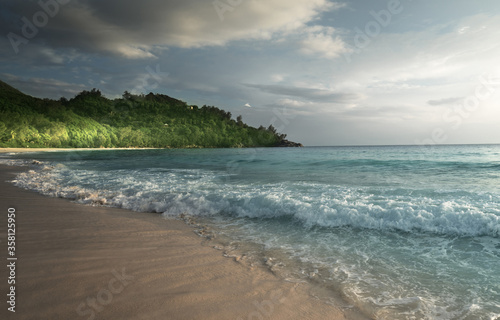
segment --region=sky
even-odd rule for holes
[[[192,105],[213,105],[243,117],[243,121],[254,126],[271,124],[290,139],[309,146],[350,145],[416,145],[487,143],[500,143],[500,3],[496,0],[337,0],[189,0],[175,1],[153,0],[42,0],[32,1],[2,0],[0,7],[0,79],[28,94],[43,98],[72,97],[81,91],[96,88],[109,98],[120,97],[125,90],[135,93],[162,93],[182,100]]]

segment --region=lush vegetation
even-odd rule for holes
[[[285,135],[278,134],[272,126],[256,128],[251,127],[242,122],[241,115],[234,121],[230,113],[215,107],[207,106],[189,106],[184,102],[162,94],[135,95],[125,92],[121,99],[110,100],[103,96],[99,90],[84,91],[69,100],[62,98],[58,100],[40,99],[29,96],[0,81],[0,147],[71,147],[75,148],[90,147],[156,147],[160,148],[173,147],[177,148],[188,147],[241,147],[274,146],[285,140]]]

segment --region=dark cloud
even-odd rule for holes
[[[270,0],[263,2],[245,1],[236,3],[228,10],[217,10],[213,1],[199,0],[168,1],[158,0],[105,0],[74,0],[67,3],[57,5],[57,10],[52,6],[53,12],[34,37],[29,37],[29,41],[43,42],[47,46],[54,49],[65,48],[75,48],[84,52],[120,55],[129,58],[154,58],[156,47],[172,47],[191,48],[222,45],[234,40],[269,39],[275,32],[297,30],[316,17],[320,12],[335,8],[328,0]],[[10,0],[2,0],[2,21],[0,25],[0,33],[5,34],[12,32],[23,37],[22,28],[25,23],[24,18],[31,22],[38,12],[43,14],[44,9],[35,1],[30,2]],[[58,4],[56,0],[48,0],[42,3]]]
[[[301,98],[307,101],[312,101],[326,103],[351,103],[359,99],[359,95],[351,93],[342,93],[334,92],[327,90],[308,88],[291,86],[281,85],[271,85],[249,84],[243,84],[246,86],[252,88],[258,89],[263,92],[279,95],[295,97]]]
[[[89,87],[81,84],[68,83],[55,79],[28,77],[21,77],[10,74],[0,74],[1,79],[5,81],[10,85],[19,90],[25,93],[36,97],[57,99],[61,97],[71,97],[84,90],[89,90]]]

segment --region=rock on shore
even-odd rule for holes
[[[302,147],[304,146],[300,143],[298,143],[294,142],[284,139],[279,142],[278,143],[275,147]]]

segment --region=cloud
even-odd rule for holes
[[[352,63],[338,66],[338,72],[332,74],[329,83],[335,83],[334,91],[343,92],[356,92],[367,98],[358,103],[359,107],[346,112],[350,115],[358,117],[377,116],[380,122],[386,121],[384,117],[391,118],[402,117],[403,112],[408,117],[415,117],[422,123],[433,123],[440,126],[443,121],[443,109],[435,106],[449,106],[460,101],[461,97],[474,94],[474,90],[481,84],[480,78],[482,74],[495,76],[500,74],[500,69],[497,62],[500,51],[500,47],[496,40],[500,34],[500,23],[498,17],[480,14],[463,18],[455,23],[453,27],[446,29],[439,25],[417,30],[407,30],[399,32],[383,33],[372,39],[372,43],[361,52],[353,55]],[[494,98],[481,102],[481,110],[473,115],[484,120],[487,108],[494,102]],[[459,33],[465,25],[468,32]],[[392,110],[386,106],[402,106]],[[368,109],[374,109],[372,114]]]
[[[283,99],[281,99],[277,101],[278,106],[279,105],[282,105],[287,107],[291,107],[300,108],[306,106],[310,106],[311,104],[310,102],[308,103],[301,101],[296,100],[287,98]]]
[[[231,41],[242,40],[271,39],[275,33],[297,30],[317,18],[320,13],[342,7],[342,5],[325,0],[278,0],[256,1],[225,2],[232,10],[225,11],[221,20],[213,1],[199,0],[168,1],[158,0],[144,0],[140,1],[128,0],[75,0],[60,6],[59,11],[39,33],[36,38],[52,48],[74,48],[88,52],[105,52],[127,58],[153,58],[158,47],[194,48],[208,46],[221,46]],[[34,12],[42,10],[32,1],[29,5],[13,0],[4,0],[3,4],[7,11],[4,15],[10,18],[6,22],[0,23],[0,31],[4,34],[11,32],[21,35],[22,17],[32,17]]]
[[[310,55],[317,55],[323,58],[329,59],[333,59],[350,50],[340,36],[334,36],[335,30],[330,27],[324,27],[317,26],[308,28],[306,38],[300,42],[301,52]]]
[[[80,84],[68,83],[56,79],[31,77],[25,78],[6,73],[0,74],[2,79],[15,88],[27,94],[37,97],[50,97],[56,99],[63,96],[71,97],[84,90],[89,90],[87,86]]]
[[[248,103],[247,103],[243,106],[251,108],[252,106]]]
[[[306,102],[288,98],[276,100],[276,103],[269,104],[268,107],[272,108],[279,111],[282,115],[288,118],[292,118],[297,115],[308,116],[313,115],[318,112],[325,113],[330,112],[334,110],[331,105],[319,103],[311,102]]]
[[[281,82],[285,79],[285,75],[281,74],[275,74],[271,75],[271,80],[274,82]]]
[[[440,25],[434,26],[417,32],[413,31],[398,33],[381,34],[359,55],[352,55],[358,59],[350,66],[354,69],[359,70],[359,78],[364,77],[377,82],[383,81],[400,85],[404,83],[434,86],[438,83],[450,83],[467,82],[484,72],[497,73],[500,69],[495,62],[500,52],[500,46],[496,40],[500,35],[500,21],[497,16],[480,14],[462,19],[455,27],[449,30]],[[467,32],[461,33],[463,27],[467,27]]]
[[[385,122],[397,120],[398,121],[405,121],[409,120],[414,121],[425,116],[425,111],[415,106],[407,105],[391,105],[393,106],[386,105],[374,106],[363,105],[353,108],[347,108],[340,110],[337,114],[338,117],[342,117],[356,119],[364,119],[365,121],[369,121],[377,119],[382,120]]]
[[[243,84],[248,87],[257,89],[263,92],[277,95],[281,95],[295,97],[299,97],[305,100],[310,101],[320,102],[327,103],[351,103],[359,98],[358,94],[348,93],[343,93],[335,92],[328,90],[312,88],[291,86],[281,85],[272,85],[250,84]]]
[[[437,100],[429,100],[427,103],[432,106],[448,105],[452,105],[457,103],[463,101],[464,97],[455,97],[453,98],[448,98]]]

